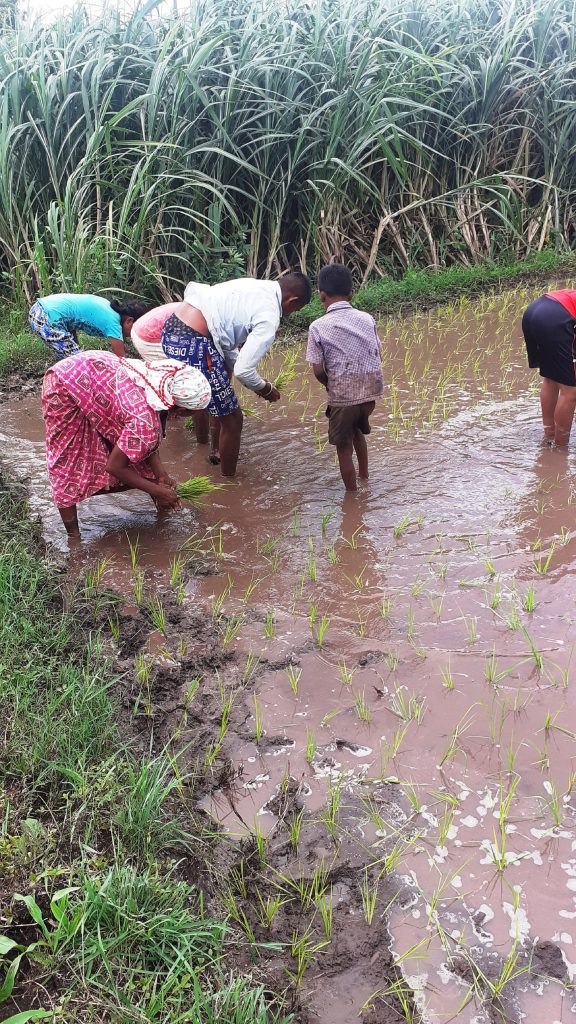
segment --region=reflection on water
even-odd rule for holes
[[[253,402],[246,419],[239,476],[198,513],[187,511],[159,520],[148,498],[133,494],[91,499],[80,508],[84,558],[107,558],[117,579],[130,579],[127,536],[139,539],[142,568],[165,572],[188,538],[217,537],[222,546],[221,573],[195,581],[192,595],[212,600],[233,580],[224,608],[238,611],[247,592],[251,609],[238,638],[238,657],[267,656],[270,666],[256,683],[264,737],[277,743],[236,740],[235,759],[245,767],[235,800],[217,793],[210,808],[235,835],[258,815],[264,823],[274,821],[270,803],[286,770],[306,782],[306,807],[321,809],[329,782],[342,773],[350,790],[384,776],[399,797],[376,814],[360,802],[354,826],[360,841],[378,851],[391,835],[407,837],[399,870],[410,897],[392,912],[392,929],[397,955],[419,946],[404,966],[429,1020],[483,1021],[482,1011],[463,1003],[468,988],[444,967],[448,954],[472,956],[481,965],[539,937],[560,946],[569,978],[576,972],[576,863],[574,727],[573,455],[543,449],[533,374],[527,370],[518,325],[521,311],[535,293],[517,292],[383,325],[387,395],[375,414],[369,443],[371,480],[357,495],[344,495],[332,451],[326,445],[322,395],[302,361],[278,408]],[[51,541],[67,543],[48,500],[38,402],[28,398],[4,406],[0,443],[9,462],[27,479]],[[181,480],[202,471],[218,477],[181,423],[173,423],[163,453],[169,469]],[[529,1020],[566,1020],[576,1000],[548,982],[522,997]],[[299,671],[296,693],[281,662],[290,654]],[[349,1021],[361,1005],[351,997],[345,1012]],[[341,1020],[332,1006],[318,1020]]]

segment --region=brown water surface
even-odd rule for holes
[[[369,442],[371,479],[356,495],[345,495],[326,436],[323,396],[301,359],[278,407],[254,401],[246,419],[238,478],[201,509],[158,518],[149,499],[136,493],[90,499],[80,509],[84,547],[74,556],[78,567],[95,558],[109,560],[105,578],[130,589],[131,570],[127,538],[140,540],[140,566],[164,575],[187,541],[218,561],[218,574],[196,578],[188,588],[191,599],[214,600],[231,585],[222,608],[243,618],[235,645],[240,658],[268,659],[255,684],[264,742],[235,738],[232,755],[243,770],[234,798],[216,792],[208,807],[232,834],[241,835],[258,820],[264,830],[276,821],[269,806],[286,772],[304,782],[305,805],[312,814],[323,814],[328,789],[341,779],[354,837],[370,863],[402,843],[396,870],[404,881],[404,895],[391,910],[392,945],[428,1021],[491,1022],[492,1018],[472,1000],[463,1006],[469,988],[446,963],[461,955],[497,978],[507,957],[541,939],[559,947],[570,984],[576,977],[576,899],[574,619],[574,456],[542,447],[535,376],[526,366],[518,319],[535,292],[520,290],[381,325],[388,392],[373,417]],[[38,400],[27,398],[3,406],[0,447],[12,470],[26,479],[49,541],[64,550],[67,540],[49,501]],[[576,995],[559,981],[519,976],[520,1005],[508,1007],[509,1019],[556,1024],[576,1014]],[[310,997],[322,1024],[353,1021],[370,994],[352,973]],[[220,479],[181,422],[170,426],[162,457],[179,479],[206,472]],[[377,801],[383,778],[397,799]],[[273,375],[284,359],[280,351],[267,371]]]

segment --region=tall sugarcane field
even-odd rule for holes
[[[163,0],[0,2],[0,1022],[25,1024],[576,1024],[576,461],[576,8],[574,0]]]

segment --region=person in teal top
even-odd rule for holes
[[[88,335],[107,338],[113,351],[120,358],[125,355],[124,341],[129,340],[133,323],[150,308],[147,303],[132,300],[124,303],[108,300],[102,297],[88,294],[59,293],[39,298],[30,309],[29,322],[32,330],[55,354],[58,360],[80,352],[76,332],[81,331]]]

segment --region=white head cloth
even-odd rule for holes
[[[172,359],[148,362],[142,360],[125,358],[120,361],[123,368],[136,384],[140,385],[144,390],[147,403],[156,411],[168,410],[175,405],[191,410],[200,410],[206,408],[211,399],[211,390],[207,380],[201,372],[196,368]]]

